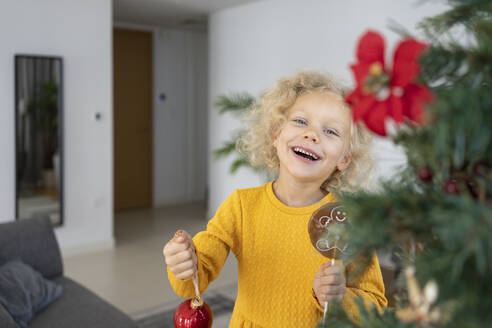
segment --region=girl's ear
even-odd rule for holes
[[[342,161],[337,164],[337,166],[336,166],[339,171],[343,171],[344,170],[348,167],[351,162],[351,156],[347,155],[345,155],[342,160]]]

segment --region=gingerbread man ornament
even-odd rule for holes
[[[348,220],[346,213],[340,204],[341,203],[328,203],[323,206],[313,213],[308,225],[308,230],[311,242],[315,249],[324,256],[331,259],[339,259],[341,255],[346,249],[348,245],[346,239],[346,232]]]

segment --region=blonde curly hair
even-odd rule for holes
[[[250,164],[254,167],[267,170],[272,175],[278,175],[279,161],[273,142],[286,120],[287,111],[301,95],[316,92],[328,92],[340,96],[342,105],[350,108],[343,100],[346,92],[343,86],[331,77],[317,72],[305,71],[288,78],[281,79],[271,88],[262,93],[261,102],[254,104],[250,111],[244,116],[245,131],[238,140],[236,146],[238,151],[248,157]],[[352,192],[365,188],[372,168],[372,157],[370,153],[372,138],[368,131],[362,124],[351,121],[350,138],[347,153],[351,158],[350,165],[343,171],[336,169],[328,179],[322,184],[321,188],[329,192]]]

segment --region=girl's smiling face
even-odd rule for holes
[[[282,127],[272,145],[276,148],[280,164],[279,173],[279,178],[282,176],[302,182],[316,182],[320,185],[329,178],[335,169],[344,170],[350,163],[350,156],[346,155],[349,143],[351,118],[351,113],[344,105],[341,97],[329,92],[319,93],[314,92],[302,95],[298,97],[292,107],[287,110],[286,116],[287,120]]]

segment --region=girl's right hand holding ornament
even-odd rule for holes
[[[163,253],[167,267],[178,279],[185,280],[191,278],[197,270],[197,259],[195,251],[195,247],[191,236],[185,230],[178,230],[173,238],[164,246]]]
[[[337,264],[333,265],[332,266],[330,262],[323,264],[316,274],[313,283],[313,290],[316,297],[320,306],[324,305],[326,301],[331,302],[338,301],[336,302],[341,302],[345,294],[346,290],[346,280],[342,272],[342,267]]]

